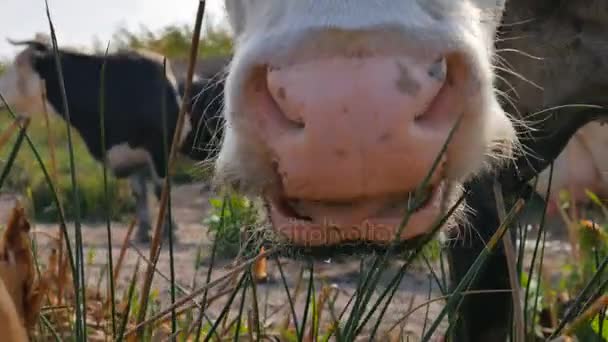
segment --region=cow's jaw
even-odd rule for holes
[[[308,247],[325,247],[342,244],[359,243],[387,244],[393,241],[400,241],[409,240],[426,233],[431,229],[436,228],[441,218],[447,197],[446,182],[442,182],[432,185],[419,197],[413,192],[396,195],[362,199],[339,203],[330,203],[319,201],[291,200],[275,196],[266,196],[265,200],[272,228],[280,237],[297,246]]]

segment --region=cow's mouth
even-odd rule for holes
[[[392,242],[404,242],[418,237],[432,231],[440,220],[447,194],[446,182],[442,180],[428,187],[417,196],[415,191],[397,194],[356,199],[349,201],[316,201],[286,198],[280,195],[264,196],[273,230],[290,245],[297,247],[311,248],[336,246],[350,244],[369,244],[385,246]],[[407,222],[403,225],[404,217],[408,217]]]

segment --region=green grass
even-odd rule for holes
[[[132,32],[124,28],[118,30],[113,36],[111,45],[121,48],[143,48],[155,51],[161,53],[168,58],[186,58],[190,52],[191,40],[193,33],[193,27],[189,25],[170,25],[156,32],[144,28],[139,32]],[[207,33],[205,39],[200,43],[198,53],[199,57],[206,57],[218,55],[223,56],[232,53],[232,39],[226,32],[207,29]]]
[[[43,114],[38,114],[32,118],[28,131],[47,167],[52,172],[51,150],[48,141],[49,134],[55,147],[56,172],[56,186],[63,203],[66,217],[71,221],[74,217],[74,204],[71,198],[71,188],[66,135],[65,120],[53,115],[49,116],[50,129],[47,130]],[[45,183],[44,176],[33,156],[31,151],[25,149],[18,154],[14,166],[9,173],[4,190],[17,192],[29,198],[32,202],[37,219],[46,222],[52,222],[57,220],[57,208],[53,201],[52,194]],[[78,162],[79,171],[77,175],[82,219],[94,221],[105,219],[105,209],[99,204],[104,202],[104,192],[102,164],[94,159],[90,154],[80,135],[75,132],[73,142],[75,158]],[[120,220],[133,213],[134,207],[134,202],[128,180],[114,178],[109,172],[108,177],[108,187],[111,206],[112,220]],[[173,178],[176,184],[192,182],[198,178],[193,162],[181,158]],[[6,145],[0,148],[0,166],[4,164],[12,146],[17,138],[15,134]],[[12,120],[7,112],[0,111],[0,132],[8,128]]]
[[[567,209],[574,207],[567,192],[563,191],[560,195],[560,208],[566,220],[566,229],[571,231],[569,259],[558,269],[559,281],[546,283],[542,276],[542,269],[537,269],[535,273],[530,271],[524,272],[521,276],[522,286],[529,290],[530,295],[526,304],[527,308],[526,312],[530,326],[529,332],[529,338],[546,338],[550,335],[557,336],[566,329],[569,336],[575,336],[582,341],[601,341],[600,335],[608,342],[608,313],[606,306],[585,319],[581,318],[585,310],[589,309],[594,302],[601,301],[608,303],[608,298],[604,297],[608,292],[608,210],[595,194],[587,192],[589,199],[595,206],[594,210],[603,213],[600,218],[592,221],[587,219],[584,213],[582,217],[573,217],[567,213]],[[538,264],[543,265],[543,250],[541,246]],[[561,316],[563,319],[556,324]],[[551,330],[551,334],[546,333]]]
[[[71,194],[70,170],[68,158],[65,121],[58,117],[49,116],[50,129],[47,130],[43,114],[32,118],[28,132],[53,178],[64,207],[66,218],[70,220],[74,219],[75,206]],[[45,181],[44,176],[30,150],[24,148],[18,155],[14,165],[9,174],[4,191],[17,191],[31,200],[37,219],[43,221],[57,222],[58,209],[54,203],[52,195]],[[80,205],[83,218],[94,220],[102,220],[105,216],[104,207],[99,205],[104,199],[103,173],[101,164],[92,158],[80,136],[76,135],[73,144],[75,157],[78,161],[79,171],[77,175],[79,190]],[[135,209],[128,181],[110,177],[108,181],[108,189],[112,199],[111,204],[112,219],[121,219],[125,213],[130,213]],[[5,163],[5,159],[17,137],[13,136],[7,144],[0,148],[1,164]],[[0,131],[4,131],[10,124],[12,120],[7,112],[0,112]],[[48,142],[49,134],[53,140],[55,148],[56,174],[52,171],[51,152]]]

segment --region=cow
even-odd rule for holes
[[[383,243],[392,238],[403,211],[402,206],[427,174],[455,125],[459,122],[445,153],[430,179],[427,201],[411,216],[399,239],[408,240],[428,232],[441,210],[442,203],[451,203],[458,193],[459,184],[480,171],[511,155],[516,138],[515,129],[494,92],[493,47],[495,34],[505,1],[394,1],[299,1],[295,2],[227,0],[225,4],[235,37],[234,55],[226,79],[223,141],[216,163],[216,183],[233,185],[245,193],[262,196],[268,207],[273,230],[292,245],[325,246],[360,241]],[[329,234],[324,221],[331,227],[335,234]]]
[[[590,122],[578,130],[555,161],[553,168],[553,175],[551,179],[551,187],[547,213],[549,217],[558,216],[562,200],[566,200],[570,205],[566,213],[571,219],[580,215],[576,209],[597,205],[590,200],[587,190],[594,194],[604,203],[608,197],[608,140],[608,128],[598,122]],[[550,170],[546,169],[539,175],[536,189],[541,195],[545,194],[549,185]],[[567,197],[563,198],[564,193]]]
[[[469,223],[479,234],[449,234],[455,239],[471,236],[471,244],[453,244],[450,251],[453,284],[459,282],[500,223],[492,186],[498,183],[506,195],[530,198],[530,181],[556,158],[576,131],[587,123],[606,117],[603,108],[608,66],[606,1],[500,0],[318,0],[280,1],[224,0],[229,22],[235,35],[234,56],[226,76],[223,138],[215,165],[215,181],[265,200],[272,232],[287,246],[340,250],[341,246],[357,242],[387,244],[396,234],[409,199],[423,179],[430,179],[423,195],[427,200],[418,203],[397,240],[406,242],[430,232],[437,220],[462,192],[473,212],[462,220],[447,220],[444,231],[459,233]],[[460,309],[464,316],[453,331],[457,341],[501,341],[508,334],[511,310],[508,293],[476,295],[466,299]],[[504,251],[499,247],[470,289],[500,289],[509,287]],[[595,106],[568,106],[574,103],[590,104]],[[444,155],[435,162],[447,141]],[[463,204],[458,211],[467,213]]]
[[[149,242],[150,216],[147,199],[147,176],[152,175],[155,196],[159,200],[166,171],[166,155],[175,130],[182,97],[169,61],[164,62],[161,55],[145,50],[122,50],[115,53],[92,55],[60,48],[58,52],[64,79],[70,122],[83,139],[90,153],[100,163],[105,156],[110,170],[117,178],[129,178],[136,204],[137,216],[139,223],[136,238],[139,242]],[[44,105],[41,94],[42,80],[46,87],[46,109],[66,119],[66,111],[63,104],[60,85],[52,46],[39,35],[38,39],[11,43],[27,47],[17,55],[0,80],[0,92],[11,107],[21,113],[41,113]],[[191,115],[187,112],[183,133],[179,141],[181,153],[192,159],[204,160],[209,158],[203,149],[194,150],[191,143],[195,140]],[[104,118],[106,146],[102,146],[100,118],[100,97],[102,66],[104,70]],[[191,106],[197,113],[197,120],[204,120],[205,110],[196,106]],[[163,136],[163,117],[166,125],[166,151]],[[164,232],[170,231],[167,227],[171,219],[168,215]],[[203,88],[206,83],[199,81],[196,87]],[[173,231],[178,228],[173,221]]]
[[[604,141],[601,126],[607,119],[608,53],[606,49],[608,41],[608,2],[604,0],[574,2],[537,0],[508,0],[495,43],[496,55],[495,60],[496,90],[505,111],[512,115],[522,153],[504,166],[464,184],[469,194],[467,202],[475,211],[468,223],[478,232],[466,246],[450,246],[450,266],[453,282],[461,279],[491,236],[500,222],[492,189],[492,184],[499,184],[507,197],[527,197],[529,202],[535,191],[544,197],[548,184],[548,166],[554,161],[554,175],[550,207],[554,212],[558,191],[569,185],[586,186],[601,194],[604,187],[600,179],[605,170],[604,161],[599,157]],[[503,340],[511,328],[505,322],[512,320],[511,294],[504,294],[472,296],[465,299],[461,307],[462,319],[453,330],[459,341]],[[472,286],[471,290],[510,288],[504,250],[499,249],[491,258]],[[579,169],[574,173],[567,174],[577,165],[564,167],[566,158],[576,157],[569,162],[580,161]],[[540,174],[536,190],[531,186]],[[577,191],[575,198],[581,199],[582,193]],[[493,307],[492,314],[488,315],[487,307]]]

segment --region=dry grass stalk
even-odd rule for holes
[[[31,251],[30,225],[26,217],[25,210],[18,201],[17,201],[9,217],[0,242],[0,330],[5,338],[12,341],[26,341],[36,324],[42,307],[42,300],[47,291],[46,281],[37,277],[34,257]]]
[[[0,136],[0,148],[4,147],[8,141],[20,127],[21,120],[22,121],[26,119],[18,119],[20,120],[15,120],[11,122],[11,123],[4,131]],[[27,119],[28,121],[29,123],[29,119]]]
[[[198,7],[193,36],[187,76],[185,85],[182,105],[180,107],[174,134],[172,138],[169,153],[167,167],[167,174],[164,181],[159,202],[159,212],[151,243],[150,254],[150,259],[155,263],[160,254],[160,245],[161,233],[163,229],[169,192],[169,180],[172,176],[179,143],[178,142],[183,130],[186,115],[185,111],[187,98],[190,98],[190,90],[194,73],[194,68],[198,54],[202,21],[205,11],[205,1],[201,0]],[[147,308],[147,302],[154,274],[154,267],[148,266],[145,272],[145,276],[141,291],[140,311],[138,319],[138,325],[141,325],[145,319]],[[142,338],[143,329],[139,328],[137,332],[138,338]]]
[[[268,276],[267,269],[267,257],[263,256],[256,260],[254,264],[254,277],[256,282],[262,282],[266,281]],[[264,248],[263,245],[260,249],[260,254],[264,255]]]
[[[578,316],[576,320],[567,327],[564,331],[563,336],[573,336],[575,331],[585,322],[591,319],[599,313],[600,311],[605,310],[608,306],[608,295],[603,295],[593,302],[585,312],[579,316]]]

